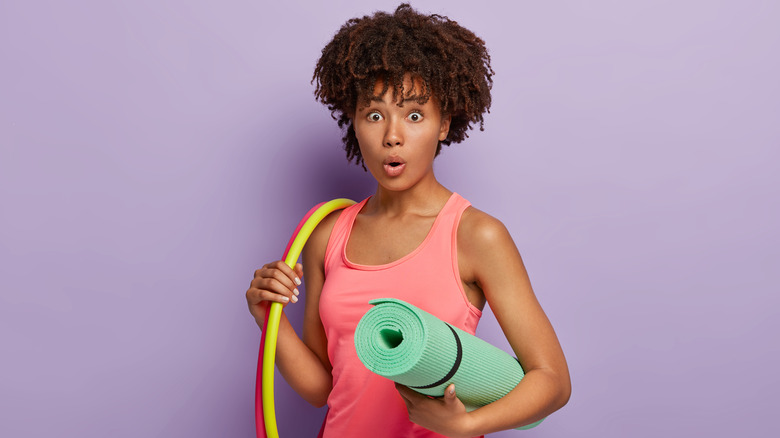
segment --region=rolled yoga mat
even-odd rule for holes
[[[370,371],[429,396],[442,397],[448,384],[455,383],[457,397],[461,400],[469,411],[488,404],[504,396],[516,386],[524,376],[524,372],[518,360],[500,349],[410,304],[398,299],[384,298],[369,301],[374,307],[365,313],[357,325],[354,337],[357,356]],[[540,424],[542,420],[517,429],[529,429]]]

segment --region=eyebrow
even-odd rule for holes
[[[415,96],[411,97],[405,98],[401,101],[401,103],[405,103],[411,101],[413,101],[418,102],[420,98],[419,96]],[[371,102],[384,102],[383,97],[379,96],[375,96],[370,99]]]

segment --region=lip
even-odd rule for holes
[[[405,160],[399,156],[395,155],[391,155],[383,161],[383,167],[386,174],[391,177],[395,177],[400,175],[404,171],[406,164]]]

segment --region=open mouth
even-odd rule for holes
[[[391,177],[399,176],[403,171],[406,164],[402,157],[395,156],[387,157],[383,164],[386,174]]]

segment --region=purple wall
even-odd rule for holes
[[[370,177],[344,160],[338,127],[312,96],[311,74],[320,49],[347,18],[397,6],[391,1],[287,2],[127,1],[3,1],[0,9],[0,437],[250,437],[253,433],[253,389],[259,331],[247,311],[244,298],[254,268],[279,256],[295,223],[312,204],[335,197],[364,198],[373,188]],[[433,0],[413,2],[419,10],[447,14],[485,38],[495,67],[494,104],[484,131],[445,151],[436,165],[440,180],[507,224],[524,256],[537,294],[556,328],[570,364],[574,391],[570,403],[536,430],[491,435],[541,437],[770,436],[778,433],[776,414],[780,266],[780,122],[780,7],[772,1],[488,2]],[[313,436],[323,416],[277,380],[278,419],[283,437]],[[508,347],[489,311],[478,334],[503,348]],[[300,319],[300,306],[290,306],[293,319]]]

